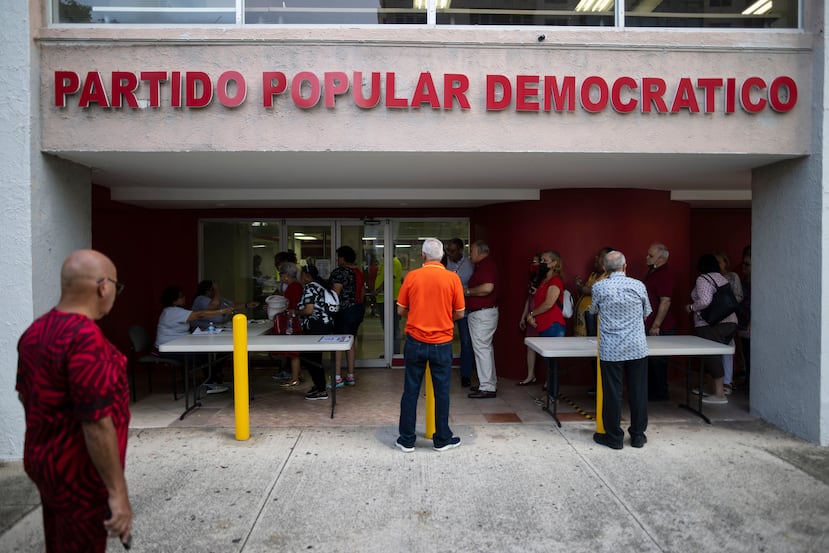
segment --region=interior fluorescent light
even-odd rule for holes
[[[579,4],[576,6],[575,11],[580,12],[595,12],[595,13],[608,11],[614,6],[614,0],[580,0]]]
[[[365,241],[376,241],[377,239],[377,237],[363,237],[362,240]]]
[[[252,248],[265,248],[268,246],[264,245],[253,245]]]
[[[762,15],[770,12],[773,6],[773,0],[758,0],[751,5],[742,12],[742,15]]]
[[[399,248],[410,248],[413,247],[409,244],[397,244],[396,247]]]
[[[413,9],[423,10],[427,10],[429,0],[414,0],[413,5]],[[436,10],[444,10],[449,9],[452,0],[436,0]]]
[[[306,241],[311,241],[318,240],[318,239],[312,236],[296,236],[295,234],[294,238],[295,240]]]

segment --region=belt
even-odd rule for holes
[[[467,309],[467,313],[470,313],[488,309],[493,309],[497,308],[497,305],[493,305],[495,306],[484,307],[475,309]]]

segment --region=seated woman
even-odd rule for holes
[[[246,304],[237,304],[230,300],[221,297],[218,281],[208,280],[202,280],[197,287],[196,297],[193,302],[192,311],[219,310],[230,308],[226,315],[199,317],[191,321],[190,325],[192,330],[198,327],[205,331],[208,327],[210,322],[217,326],[228,322],[230,313],[234,310],[240,310],[246,308],[254,308],[258,306],[258,302],[250,302]]]
[[[192,311],[183,307],[186,299],[182,289],[176,286],[167,287],[162,293],[161,300],[163,308],[158,323],[155,346],[157,348],[161,345],[190,333],[190,324],[197,319],[205,319],[211,317],[219,317],[229,314],[234,307],[227,307],[220,309]],[[212,375],[207,362],[207,355],[198,355],[195,360],[196,364],[202,366],[205,373],[205,384],[208,394],[227,392],[228,387],[221,385],[222,380],[220,374]],[[164,353],[159,353],[159,356],[184,362],[184,354]]]
[[[302,268],[300,279],[304,286],[303,294],[297,310],[301,323],[303,334],[319,335],[331,334],[333,329],[333,319],[325,308],[325,282],[320,278],[318,270],[315,265],[308,265]],[[328,399],[325,380],[325,373],[322,364],[322,352],[310,352],[302,355],[307,362],[307,367],[314,385],[304,397],[309,400],[324,400]]]

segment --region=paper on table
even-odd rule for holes
[[[319,338],[319,342],[323,343],[332,342],[337,343],[348,342],[349,337],[345,335],[326,335]]]
[[[199,327],[196,327],[192,333],[193,335],[202,334],[210,334],[208,331],[200,329]],[[220,327],[215,327],[214,331],[214,335],[215,334],[221,333],[224,329]]]

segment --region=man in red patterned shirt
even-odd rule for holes
[[[61,269],[61,296],[59,304],[35,321],[22,336],[18,345],[19,358],[16,388],[25,411],[26,429],[23,466],[40,491],[47,552],[105,552],[107,536],[118,536],[123,544],[130,544],[132,514],[124,472],[129,420],[129,392],[126,373],[126,359],[104,336],[95,322],[109,313],[123,285],[117,281],[117,271],[111,260],[95,250],[78,250],[68,256]]]

